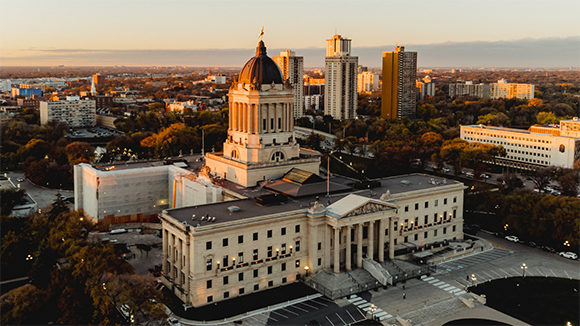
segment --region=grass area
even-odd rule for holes
[[[499,279],[470,288],[472,292],[479,294],[486,294],[488,306],[532,325],[565,325],[570,322],[574,325],[580,325],[580,298],[579,293],[580,283],[576,280],[553,278],[532,277]]]
[[[303,283],[296,282],[291,284],[240,296],[227,300],[197,308],[190,308],[185,311],[183,307],[183,302],[172,293],[168,288],[162,289],[166,298],[165,304],[178,316],[192,320],[201,321],[207,321],[223,319],[280,303],[318,293]]]

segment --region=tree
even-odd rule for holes
[[[1,215],[6,216],[10,215],[12,211],[15,206],[24,204],[27,202],[26,197],[26,193],[24,189],[5,188],[3,187],[0,191],[0,195],[2,200],[1,207]]]
[[[89,163],[94,159],[93,150],[89,143],[84,142],[80,142],[76,141],[66,146],[65,150],[69,163],[74,164],[85,163]]]
[[[528,106],[537,107],[539,107],[543,105],[543,101],[541,99],[537,98],[533,98],[528,101]]]
[[[529,171],[525,174],[530,178],[531,178],[534,184],[536,185],[540,192],[543,192],[544,188],[552,181],[555,175],[553,167],[545,167],[543,168],[539,168],[534,171]]]
[[[27,284],[3,294],[0,298],[0,308],[2,312],[1,323],[4,325],[37,325],[45,323],[41,316],[42,316],[46,306],[47,294],[33,285]]]
[[[459,138],[456,138],[452,140],[445,141],[442,146],[439,155],[440,159],[454,166],[454,172],[455,176],[458,176],[462,170],[465,158],[463,153],[465,149],[469,143],[466,141]]]
[[[505,114],[501,112],[494,114],[490,113],[483,116],[479,116],[478,119],[477,124],[489,125],[498,126],[506,126],[510,125],[510,121],[509,117]]]
[[[559,123],[560,119],[559,119],[551,112],[539,112],[537,116],[537,123],[540,124],[555,124]]]
[[[562,194],[566,196],[576,197],[578,194],[578,189],[580,185],[580,177],[578,169],[572,169],[558,168],[555,173],[556,175],[556,179],[559,185],[562,190]]]
[[[325,137],[317,133],[311,132],[309,136],[306,139],[305,143],[308,147],[317,151],[321,151],[321,142],[325,142]]]

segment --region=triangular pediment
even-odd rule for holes
[[[351,194],[327,207],[327,214],[337,218],[344,218],[372,213],[376,212],[396,209],[395,205],[378,200],[353,194]]]

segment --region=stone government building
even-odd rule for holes
[[[244,188],[251,198],[164,210],[160,215],[163,231],[163,283],[185,303],[197,307],[296,281],[303,276],[341,275],[344,271],[362,270],[366,261],[373,263],[379,271],[378,278],[389,274],[381,267],[407,249],[422,250],[434,243],[463,239],[463,183],[433,178],[427,175],[417,174],[393,177],[371,182],[357,183],[337,176],[326,180],[318,175],[319,155],[303,153],[294,141],[292,91],[283,81],[280,70],[267,55],[264,43],[260,40],[256,55],[243,67],[239,80],[232,85],[229,95],[232,110],[228,134],[223,153],[208,154],[206,164],[213,175],[245,187],[251,187],[263,180],[260,186],[253,189]]]

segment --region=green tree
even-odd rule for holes
[[[537,123],[540,124],[555,124],[559,123],[560,119],[559,119],[551,112],[539,112],[537,116]]]
[[[26,194],[25,190],[21,189],[7,188],[0,189],[1,207],[1,215],[6,216],[10,215],[14,207],[18,205],[26,204]]]

